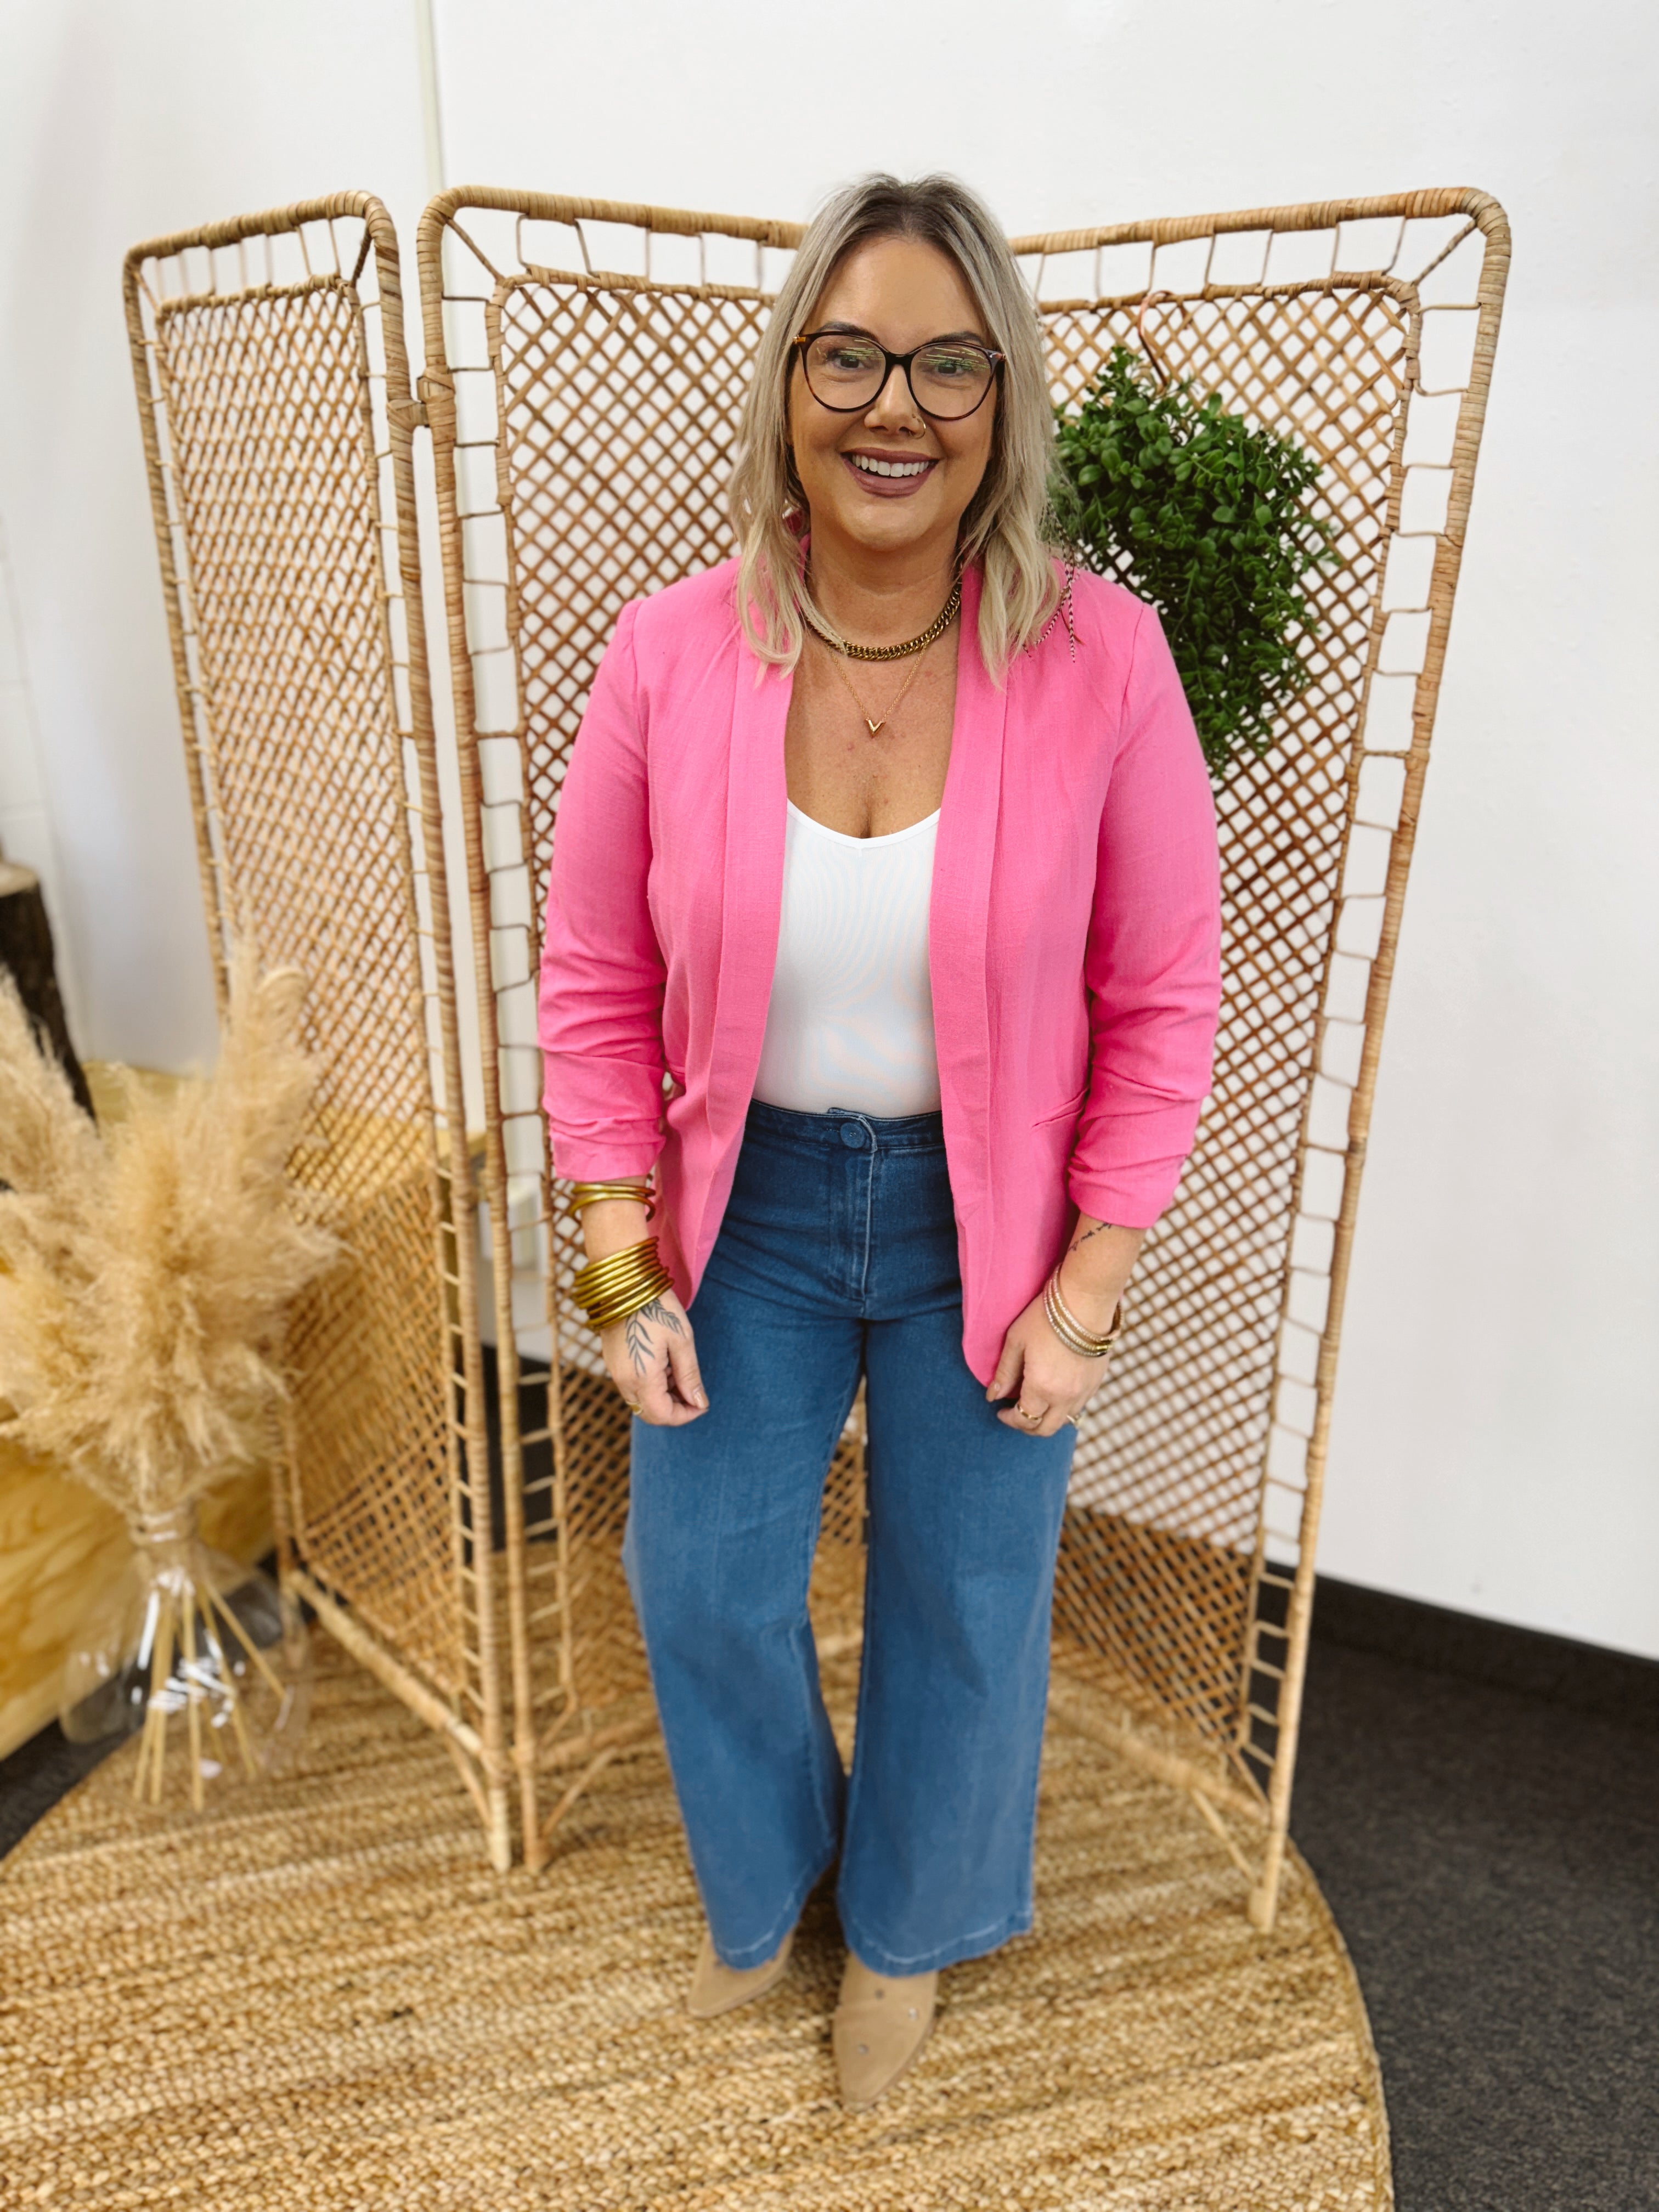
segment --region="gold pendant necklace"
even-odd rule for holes
[[[915,663],[896,696],[880,719],[872,718],[839,659],[832,659],[831,665],[854,700],[872,738],[880,732],[900,707],[919,673],[934,639],[929,638],[918,654]]]

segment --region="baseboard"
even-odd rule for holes
[[[1516,1692],[1659,1732],[1659,1662],[1476,1616],[1319,1576],[1311,1620],[1313,1641],[1380,1653],[1437,1672]]]

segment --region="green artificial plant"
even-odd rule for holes
[[[1312,673],[1296,641],[1316,634],[1316,617],[1297,586],[1313,568],[1334,564],[1330,526],[1308,512],[1304,497],[1320,475],[1320,465],[1297,443],[1224,410],[1218,393],[1195,403],[1189,377],[1160,390],[1141,356],[1119,343],[1096,376],[1076,413],[1060,413],[1058,520],[1082,564],[1116,578],[1158,607],[1212,777],[1220,779],[1241,750],[1259,757],[1271,745],[1276,714],[1305,689]]]

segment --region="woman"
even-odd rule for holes
[[[555,1170],[575,1181],[589,1262],[575,1283],[633,1420],[625,1558],[708,1927],[689,2002],[705,2018],[758,1996],[782,1977],[802,1901],[833,1859],[848,1956],[833,2039],[845,2102],[870,2104],[913,2062],[931,2025],[938,1972],[1030,1928],[1033,1822],[1046,1695],[1053,1574],[1078,1413],[1099,1383],[1137,1249],[1173,1192],[1206,1089],[1218,990],[1218,863],[1212,805],[1199,746],[1156,613],[1114,582],[1065,573],[1042,537],[1053,433],[1038,325],[1006,241],[981,204],[951,179],[874,177],[835,196],[808,229],[759,349],[730,490],[739,557],[623,611],[568,765],[553,853],[539,1006]],[[805,1598],[825,1472],[861,1376],[866,1383],[869,1552],[856,1750],[845,1778],[820,1695]]]

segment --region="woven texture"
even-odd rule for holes
[[[0,1965],[9,2027],[0,2063],[0,2190],[8,2203],[95,2204],[103,2212],[184,2202],[205,2212],[565,2208],[570,2212],[753,2212],[1090,2207],[1092,2212],[1382,2212],[1391,2203],[1381,2092],[1352,1972],[1310,1875],[1292,1860],[1277,1931],[1257,1936],[1237,1909],[1243,1886],[1186,1801],[1075,1737],[1052,1739],[1040,1799],[1036,1933],[943,1977],[939,2022],[914,2075],[868,2114],[837,2106],[828,2033],[841,1958],[828,1899],[811,1903],[786,1985],[757,2006],[708,2024],[681,2011],[702,1924],[662,1759],[647,1747],[612,1765],[571,1813],[550,1867],[497,1880],[479,1864],[473,1815],[435,1739],[351,1662],[325,1649],[301,1771],[185,1830],[150,1830],[129,1803],[125,1749],[53,1811],[0,1872]],[[850,1663],[828,1671],[843,1741],[854,1686]]]
[[[1289,1596],[1294,1554],[1265,1557],[1264,1462],[1280,1480],[1284,1533],[1300,1538],[1294,1496],[1306,1480],[1296,1407],[1275,1405],[1278,1379],[1307,1379],[1320,1265],[1311,1243],[1338,1212],[1344,1128],[1307,1129],[1314,1073],[1352,1079],[1353,1018],[1364,1006],[1357,951],[1333,957],[1346,858],[1354,830],[1355,737],[1387,617],[1381,594],[1394,467],[1417,348],[1409,292],[1382,274],[1346,281],[1321,276],[1267,293],[1252,286],[1150,307],[1144,328],[1166,368],[1251,420],[1293,438],[1323,465],[1310,511],[1331,526],[1340,566],[1308,580],[1316,625],[1302,653],[1313,680],[1280,719],[1270,756],[1239,763],[1217,792],[1223,879],[1224,989],[1211,1100],[1180,1192],[1150,1241],[1133,1285],[1134,1323],[1079,1441],[1059,1584],[1059,1621],[1118,1695],[1159,1708],[1228,1753],[1249,1747],[1259,1779],[1271,1764],[1279,1649],[1264,1653],[1255,1713],[1241,1710],[1241,1664],[1263,1581]],[[1056,397],[1075,404],[1114,343],[1138,344],[1135,306],[1054,301],[1061,272],[1037,256]],[[1307,1224],[1298,1282],[1289,1275],[1299,1215]],[[1163,282],[1147,248],[1146,289]]]
[[[505,193],[441,194],[422,219],[419,253],[428,374],[409,392],[395,237],[379,203],[351,193],[151,243],[127,258],[128,313],[215,957],[239,930],[307,969],[324,1085],[307,1172],[336,1204],[352,1258],[300,1315],[284,1567],[324,1620],[453,1750],[500,1868],[518,1845],[533,1866],[588,1787],[653,1726],[644,1663],[621,1574],[626,1418],[568,1292],[578,1243],[549,1176],[533,1021],[539,906],[568,750],[620,605],[726,556],[722,485],[752,350],[798,232],[788,225]],[[1311,504],[1333,526],[1340,563],[1311,582],[1310,682],[1265,762],[1238,764],[1218,794],[1225,889],[1225,994],[1214,1092],[1180,1197],[1147,1244],[1113,1378],[1084,1419],[1056,1591],[1056,1658],[1067,1718],[1247,1824],[1215,1839],[1251,1871],[1255,1917],[1270,1923],[1285,1836],[1323,1461],[1366,1126],[1507,265],[1504,217],[1483,194],[1456,191],[1132,225],[1018,241],[1048,333],[1054,396],[1069,404],[1138,317],[1164,367],[1310,447],[1324,470]],[[486,1389],[470,1157],[448,1118],[461,1093],[451,938],[422,620],[410,436],[422,419],[432,430],[482,1044],[483,1170],[498,1375]],[[831,1468],[814,1612],[838,1648],[857,1643],[863,1459],[857,1409]]]
[[[1449,191],[1118,227],[1017,241],[1046,326],[1055,399],[1070,405],[1152,291],[1144,332],[1168,369],[1309,447],[1323,469],[1311,507],[1333,526],[1340,565],[1310,580],[1310,686],[1282,719],[1271,757],[1237,766],[1218,794],[1225,894],[1225,994],[1214,1090],[1180,1197],[1150,1240],[1131,1294],[1132,1327],[1109,1384],[1084,1418],[1057,1589],[1057,1661],[1101,1735],[1218,1804],[1255,1808],[1253,1912],[1270,1922],[1286,1828],[1321,1480],[1364,1134],[1509,254],[1503,211],[1481,193]],[[624,1506],[625,1425],[568,1286],[578,1242],[551,1186],[538,1108],[533,999],[539,915],[561,780],[593,672],[623,601],[721,559],[732,550],[720,496],[751,350],[798,232],[778,223],[471,190],[440,196],[422,220],[419,262],[477,939],[486,996],[487,1187],[515,1328],[501,1352],[508,1498],[527,1484],[520,1759],[549,1771],[603,1752],[645,1710],[642,1660],[614,1564]],[[820,1565],[852,1635],[860,1459],[855,1424],[833,1469]],[[525,1794],[522,1831],[532,1861],[573,1796]]]
[[[449,1215],[459,1199],[445,1101],[459,1096],[448,921],[414,538],[408,389],[395,236],[378,201],[350,193],[142,245],[127,257],[126,303],[216,974],[232,938],[250,934],[266,961],[296,963],[309,977],[306,1041],[321,1066],[315,1125],[295,1170],[326,1198],[349,1256],[300,1306],[289,1340],[296,1372],[282,1534],[316,1584],[343,1602],[412,1686],[471,1736],[501,1730],[487,1589],[465,1532],[477,1524],[458,1419],[466,1371],[455,1320],[471,1302],[469,1239],[458,1255]],[[482,1387],[473,1395],[475,1467],[484,1462]]]

